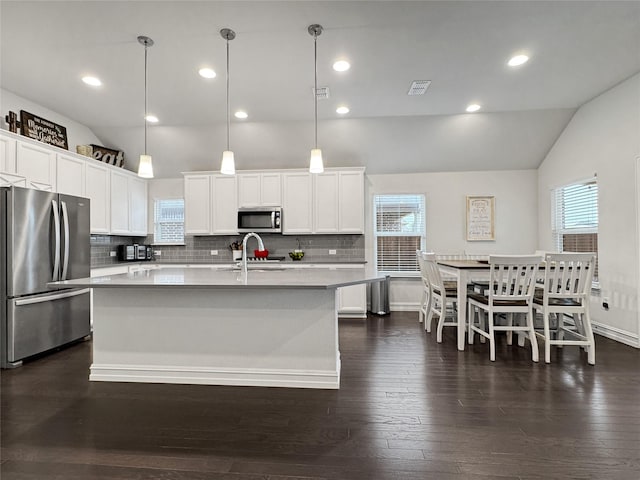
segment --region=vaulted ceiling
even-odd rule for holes
[[[218,30],[232,27],[238,37],[230,42],[231,112],[242,108],[250,116],[245,120],[231,119],[231,146],[239,169],[305,167],[313,140],[313,39],[307,32],[308,24],[320,23],[325,29],[318,39],[318,83],[330,88],[330,98],[318,101],[319,139],[327,166],[362,165],[375,173],[447,170],[475,170],[537,167],[574,112],[581,105],[640,70],[640,2],[592,1],[509,2],[351,1],[198,1],[104,1],[66,2],[2,1],[0,5],[1,87],[88,126],[108,146],[124,150],[132,163],[142,150],[144,50],[135,37],[146,34],[156,42],[149,52],[149,111],[161,120],[149,128],[149,147],[159,177],[177,176],[180,171],[217,169],[226,140],[225,43]],[[432,80],[423,96],[406,95],[412,80]],[[531,61],[515,69],[505,62],[515,53],[527,53]],[[99,88],[85,86],[80,79],[89,74],[99,77],[104,84]],[[337,59],[348,59],[352,69],[339,73],[331,68]],[[196,73],[201,66],[213,67],[218,77],[207,80]],[[478,113],[465,113],[466,105],[474,102],[483,105]],[[338,105],[349,105],[350,113],[341,117],[335,111]]]

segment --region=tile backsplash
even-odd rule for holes
[[[299,248],[304,251],[305,255],[303,261],[332,261],[341,262],[364,261],[364,235],[304,235],[294,236],[264,233],[261,237],[270,256],[282,256],[289,260],[288,253]],[[232,262],[232,253],[229,247],[232,242],[241,242],[243,238],[241,234],[231,236],[185,236],[185,245],[155,245],[153,250],[157,253],[154,261],[158,263],[227,263]],[[117,245],[129,243],[153,244],[153,236],[144,237],[131,237],[91,235],[91,247],[92,267],[103,266],[118,262],[117,257],[110,257],[110,252],[116,250]],[[248,250],[252,253],[257,247],[257,241],[253,238],[248,241]],[[218,250],[218,255],[211,255],[212,250]],[[329,250],[335,250],[335,254],[330,255]]]

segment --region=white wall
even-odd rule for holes
[[[366,239],[365,244],[367,261],[374,262],[372,198],[374,194],[424,193],[426,200],[427,249],[440,254],[489,254],[493,253],[512,254],[533,253],[537,248],[537,170],[510,170],[485,172],[449,172],[410,174],[367,175],[366,202]],[[495,195],[495,241],[485,242],[468,242],[465,237],[466,195]],[[392,279],[390,295],[391,310],[417,310],[420,297],[420,284],[418,279],[398,279]]]
[[[629,79],[582,106],[576,113],[539,168],[539,244],[542,249],[552,249],[550,190],[554,187],[597,175],[599,191],[599,234],[598,238],[599,276],[601,287],[601,296],[609,299],[610,310],[606,311],[601,307],[601,298],[592,297],[592,316],[598,332],[640,348],[639,334],[640,330],[638,306],[638,211],[636,175],[636,164],[640,158],[640,73]]]
[[[2,129],[9,130],[4,117],[10,110],[17,114],[19,120],[20,110],[24,110],[31,113],[44,118],[65,127],[67,131],[67,135],[69,151],[76,152],[76,145],[81,145],[92,144],[103,145],[102,141],[87,127],[77,122],[24,98],[14,94],[4,89],[0,89],[0,109],[2,116],[0,123]]]

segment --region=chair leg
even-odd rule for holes
[[[539,356],[538,345],[534,327],[533,316],[532,311],[530,308],[528,313],[527,312],[525,317],[529,328],[529,336],[531,344],[532,350],[532,358],[533,362],[539,362]]]
[[[433,315],[432,304],[433,299],[429,298],[427,307],[426,311],[425,324],[424,322],[425,329],[429,334],[431,331],[431,327]]]
[[[419,319],[419,323],[423,323],[424,318],[425,316],[424,312],[426,311],[426,292],[423,291],[420,302]]]
[[[469,303],[468,312],[468,344],[471,344],[470,345],[474,343],[475,332],[472,327],[474,326],[475,322],[475,310],[473,306]]]
[[[438,343],[442,343],[443,330],[445,319],[446,321],[447,310],[446,299],[443,299],[442,304],[442,308],[439,319],[437,327],[437,341]]]
[[[545,355],[545,362],[550,364],[550,342],[551,338],[550,327],[550,314],[544,310],[543,315],[544,341]]]
[[[488,312],[484,311],[484,309],[481,313],[478,309],[480,328],[484,331],[488,331],[487,323],[488,321],[489,316]],[[486,337],[482,335],[481,334],[480,339],[480,340],[482,344],[486,343]]]
[[[583,315],[583,322],[585,331],[585,335],[589,341],[588,356],[588,363],[591,365],[595,365],[595,341],[593,331],[591,324],[589,309],[587,308]]]
[[[489,331],[490,339],[489,337],[490,347],[490,360],[495,362],[496,356],[495,341],[494,322],[495,320],[493,311],[489,311],[487,315],[488,315],[488,321]]]
[[[512,345],[513,335],[513,331],[508,329],[506,333],[507,345]],[[506,318],[508,328],[509,327],[513,327],[513,313],[507,313]]]

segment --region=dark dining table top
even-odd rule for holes
[[[450,267],[463,270],[488,270],[490,267],[488,260],[456,259],[458,260],[438,260],[436,264],[443,266]],[[545,263],[543,260],[538,267],[540,269],[545,269]]]

